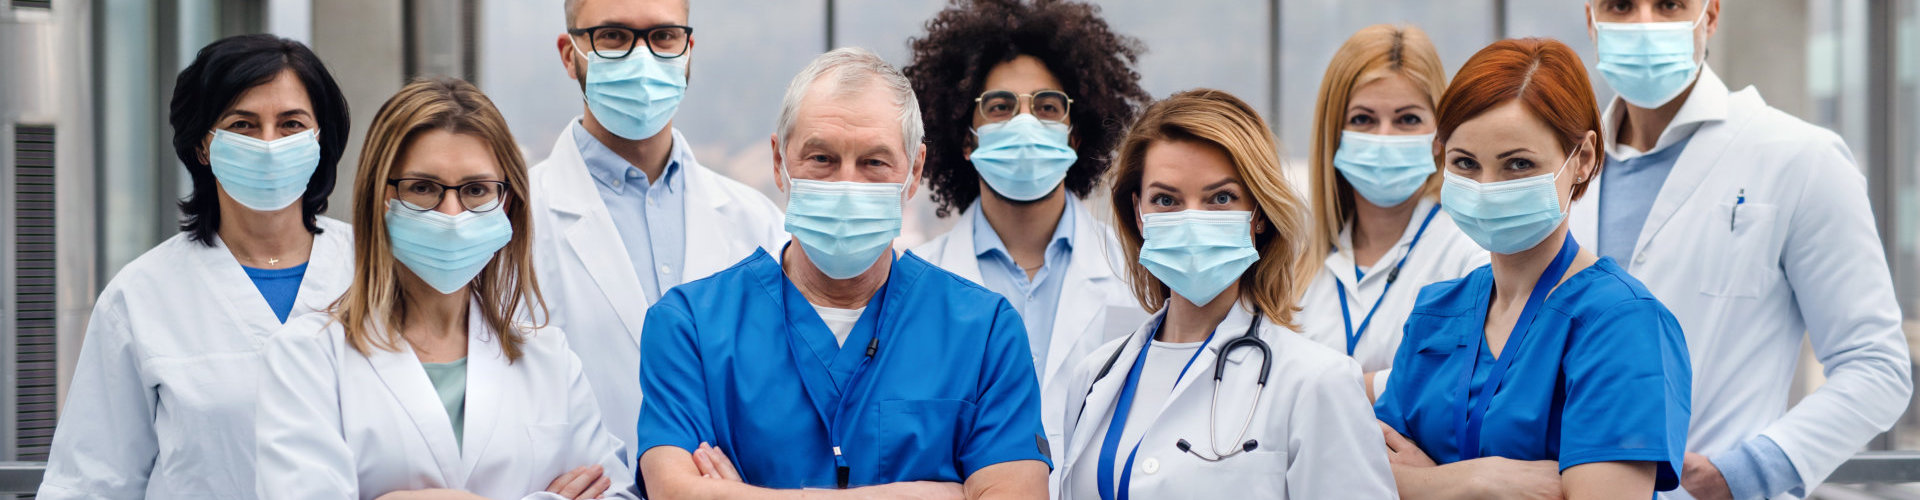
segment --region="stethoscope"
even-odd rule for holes
[[[1178,439],[1175,444],[1177,449],[1208,462],[1217,462],[1258,448],[1258,440],[1246,439],[1256,413],[1271,371],[1272,357],[1271,348],[1268,343],[1258,337],[1261,314],[1256,307],[1252,312],[1253,319],[1244,334],[1225,343],[1220,349],[1213,371],[1213,385],[1208,419],[1210,456],[1194,448],[1187,439]],[[1222,450],[1218,443],[1217,415],[1219,395],[1228,363],[1226,359],[1237,349],[1251,348],[1257,351],[1262,359],[1253,401],[1247,412],[1237,436],[1228,443],[1238,443],[1237,447],[1232,447]],[[1124,349],[1116,349],[1115,353],[1107,360],[1090,385],[1088,393],[1092,391],[1091,386],[1096,384],[1111,372]],[[1136,374],[1146,355],[1146,345],[1138,355],[1130,380],[1137,381]],[[1128,410],[1116,406],[1115,417]],[[1157,322],[1149,334],[1158,330]],[[1084,400],[1080,413],[1084,415]],[[1124,392],[1131,388],[1122,387]]]

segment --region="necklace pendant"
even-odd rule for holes
[[[268,259],[268,264],[271,265],[276,265],[279,260],[279,259],[275,258],[272,258]]]

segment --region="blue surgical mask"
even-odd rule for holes
[[[1053,192],[1079,157],[1069,145],[1070,126],[1059,122],[1043,121],[1026,112],[1006,121],[984,125],[975,130],[978,145],[969,158],[980,175],[995,192],[1009,199],[1020,201],[1037,200]]]
[[[1637,107],[1650,109],[1662,106],[1681,94],[1698,77],[1700,64],[1695,52],[1697,27],[1711,4],[1704,4],[1699,18],[1690,22],[1625,23],[1595,22],[1597,53],[1597,68],[1607,83],[1627,102]]]
[[[471,282],[512,238],[513,229],[504,209],[495,209],[479,213],[466,210],[455,216],[432,210],[422,211],[413,209],[400,200],[389,200],[384,219],[393,255],[413,273],[442,294],[451,294]]]
[[[1138,262],[1175,293],[1197,305],[1206,305],[1241,277],[1247,268],[1259,259],[1251,234],[1252,211],[1221,211],[1186,210],[1177,212],[1141,214],[1143,241]]]
[[[809,260],[829,278],[848,279],[859,275],[873,266],[900,233],[906,186],[912,182],[911,175],[907,183],[828,182],[792,178],[781,168],[790,191],[784,228],[797,239]]]
[[[1418,191],[1436,170],[1433,158],[1433,134],[1396,136],[1379,135],[1350,131],[1344,131],[1333,164],[1353,188],[1370,203],[1383,207],[1398,206]]]
[[[256,211],[271,211],[283,209],[300,200],[317,168],[321,154],[316,131],[310,130],[283,137],[270,142],[222,130],[216,130],[208,154],[211,171],[224,191],[239,204]]]
[[[1466,235],[1484,249],[1497,254],[1511,254],[1533,248],[1556,230],[1566,216],[1556,188],[1557,177],[1572,160],[1571,154],[1558,172],[1494,183],[1480,183],[1447,171],[1443,182],[1441,203],[1456,226]]]
[[[587,60],[585,101],[595,120],[615,135],[630,140],[648,139],[661,132],[673,118],[687,86],[686,67],[687,55],[666,60],[638,50],[622,59],[606,59],[595,53],[580,51],[576,43],[575,50]]]

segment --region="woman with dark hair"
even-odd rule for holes
[[[1567,215],[1602,168],[1599,121],[1585,66],[1568,46],[1548,38],[1498,41],[1467,60],[1442,98],[1437,115],[1435,161],[1443,167],[1441,205],[1464,234],[1491,253],[1491,262],[1465,277],[1424,287],[1406,323],[1392,374],[1376,405],[1400,494],[1406,498],[1593,498],[1646,499],[1677,486],[1690,416],[1691,371],[1685,337],[1671,312],[1619,264],[1585,249],[1569,235]]]
[[[912,41],[913,61],[906,69],[924,114],[928,144],[923,175],[942,216],[959,213],[952,231],[912,250],[924,259],[1005,296],[1023,318],[1043,393],[1043,422],[1055,455],[1059,457],[1065,388],[1059,376],[1100,345],[1129,332],[1147,317],[1113,269],[1120,269],[1112,231],[1082,203],[1108,169],[1111,156],[1137,112],[1150,100],[1132,66],[1141,49],[1138,41],[1112,32],[1095,5],[1066,0],[957,0],[927,23],[927,35]]]
[[[202,49],[192,63],[178,75],[170,113],[176,153],[192,176],[194,190],[182,203],[182,232],[125,266],[105,288],[95,303],[38,498],[254,498],[253,473],[255,388],[262,347],[288,317],[326,308],[350,282],[352,234],[348,225],[322,216],[349,132],[347,102],[322,62],[304,44],[267,35],[244,35],[220,40]]]

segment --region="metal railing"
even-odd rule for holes
[[[30,494],[35,493],[41,483],[45,468],[45,462],[0,462],[0,494]]]

